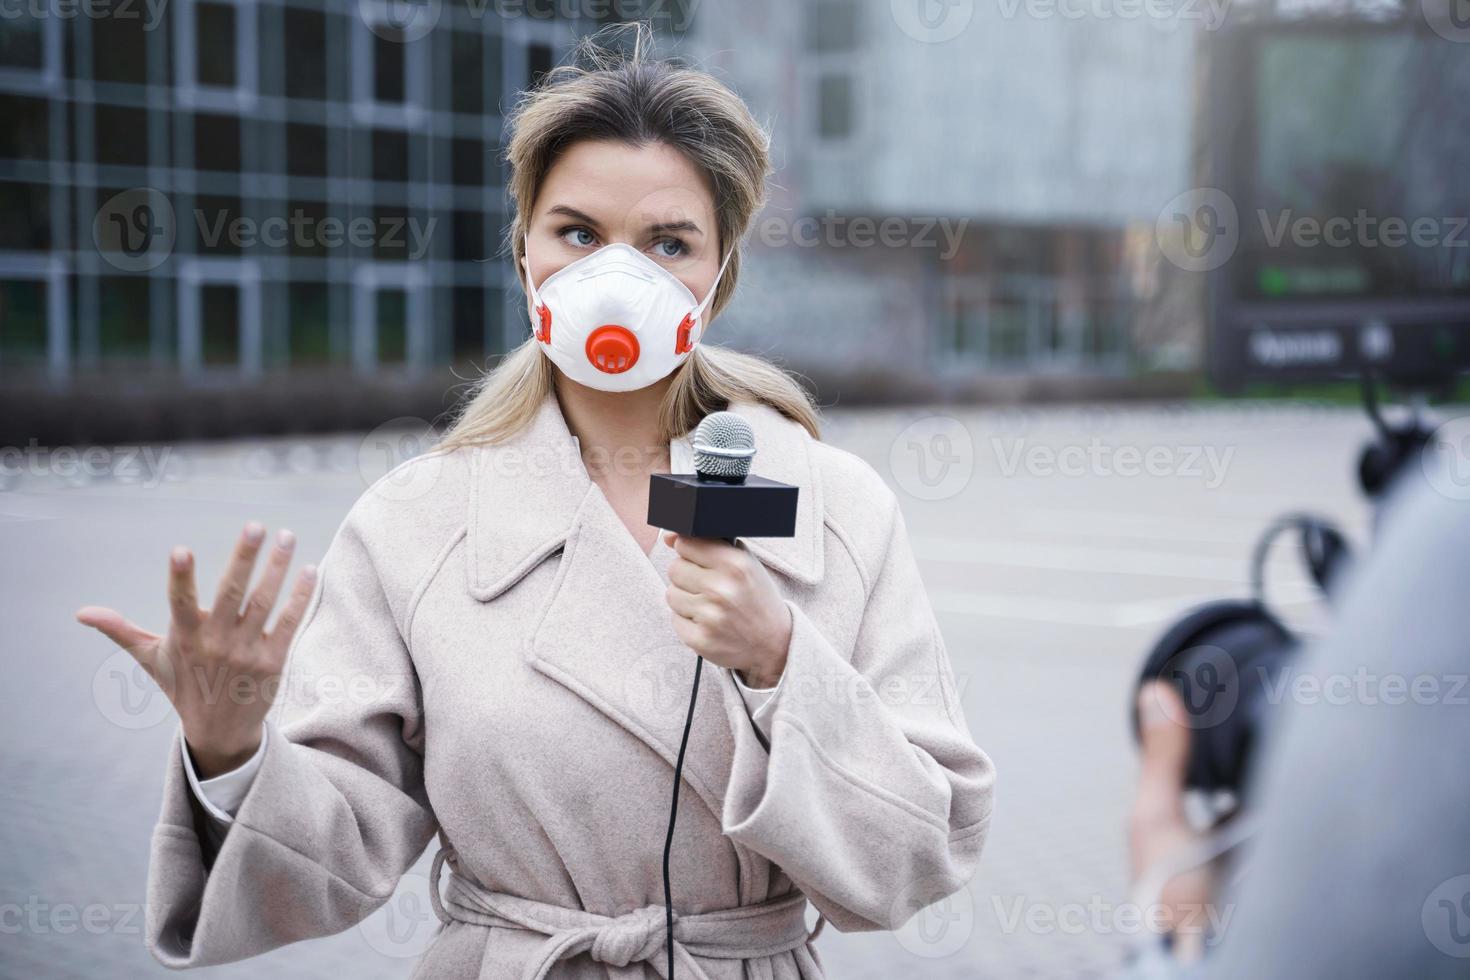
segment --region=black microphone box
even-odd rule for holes
[[[697,474],[652,474],[647,523],[688,537],[728,539],[740,537],[793,537],[795,532],[798,487],[751,475],[742,483],[730,483],[712,479],[701,479]]]

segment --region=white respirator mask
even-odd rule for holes
[[[523,260],[532,306],[533,333],[545,354],[573,381],[602,391],[621,392],[642,389],[670,375],[689,355],[704,333],[704,317],[734,250],[727,255],[707,296],[700,302],[674,274],[628,244],[616,243],[603,246],[552,274],[538,288],[531,277],[529,258]]]

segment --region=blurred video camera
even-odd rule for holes
[[[1191,730],[1191,748],[1185,781],[1186,788],[1209,794],[1227,794],[1236,802],[1244,798],[1258,736],[1272,709],[1271,691],[1281,689],[1284,676],[1301,645],[1299,639],[1267,605],[1265,568],[1273,545],[1284,535],[1296,533],[1300,557],[1313,583],[1330,600],[1351,558],[1351,549],[1341,531],[1328,519],[1309,514],[1289,514],[1274,522],[1261,537],[1253,553],[1250,599],[1212,601],[1189,612],[1163,634],[1144,659],[1135,691],[1155,679],[1174,685],[1184,706],[1184,716],[1171,719]],[[1388,423],[1379,409],[1371,376],[1364,383],[1365,406],[1376,432],[1361,454],[1357,471],[1362,489],[1374,502],[1381,499],[1402,469],[1417,462],[1433,437],[1433,425],[1417,404],[1402,422]],[[1135,740],[1140,734],[1137,697],[1133,698],[1132,725]]]

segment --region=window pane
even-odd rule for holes
[[[45,282],[33,280],[0,280],[0,372],[32,370],[44,364],[47,356],[47,286]]]
[[[451,63],[450,78],[452,111],[461,113],[478,114],[482,111],[484,90],[483,38],[479,33],[456,32],[449,33],[451,49]]]
[[[995,299],[990,308],[990,342],[989,359],[996,363],[1015,363],[1025,359],[1028,352],[1028,304],[1023,296],[1000,296]]]
[[[335,221],[330,227],[327,223],[327,206],[324,202],[297,200],[288,204],[289,252],[292,256],[327,257],[329,240],[339,249],[345,232],[337,230]]]
[[[137,16],[131,18],[115,16],[89,17],[91,27],[94,74],[95,80],[143,84],[147,83],[147,33],[144,28],[150,20],[139,10]]]
[[[327,97],[326,66],[326,18],[321,12],[291,7],[284,9],[283,29],[285,48],[285,94],[292,98],[322,100]]]
[[[409,213],[404,206],[389,205],[376,207],[373,212],[373,258],[381,260],[406,260],[414,249],[425,247],[415,240],[413,232],[408,223]],[[415,218],[419,223],[419,234],[426,227],[422,218]]]
[[[195,7],[195,30],[196,72],[198,84],[231,88],[236,85],[236,33],[235,10],[232,5],[201,3]]]
[[[206,284],[200,288],[200,311],[201,357],[205,365],[232,365],[238,363],[240,347],[239,301],[240,287],[228,284]]]
[[[820,78],[818,96],[819,130],[821,137],[825,139],[841,138],[850,135],[852,128],[852,84],[850,76],[843,74],[829,74]]]
[[[451,260],[456,261],[474,261],[484,259],[486,255],[483,215],[477,211],[455,211],[452,217],[453,228],[451,246]]]
[[[151,345],[149,315],[149,281],[147,277],[111,276],[99,279],[99,347],[103,360],[123,360],[142,361],[150,357]]]
[[[405,71],[404,44],[399,41],[386,39],[375,34],[373,38],[374,52],[374,96],[376,101],[386,103],[401,103],[405,101]]]
[[[49,115],[48,105],[46,100],[8,95],[0,95],[0,120],[4,121],[0,128],[0,158],[15,159],[45,159],[49,157],[48,125]]]
[[[324,283],[302,282],[289,284],[288,297],[290,332],[289,343],[290,364],[295,365],[325,365],[331,361],[330,330],[328,319],[328,289]]]
[[[241,147],[241,123],[239,117],[205,114],[197,114],[194,118],[194,151],[196,168],[202,170],[237,171],[240,165]]]
[[[8,182],[0,182],[0,215],[4,216],[0,223],[0,250],[31,251],[46,251],[51,247],[50,198],[49,187],[45,185]]]
[[[407,299],[405,291],[398,289],[382,289],[377,292],[377,359],[379,363],[403,363],[406,356],[406,337]]]
[[[372,146],[373,158],[372,175],[374,180],[401,182],[408,180],[408,138],[406,133],[400,130],[375,129],[372,134]]]
[[[485,356],[485,320],[484,316],[485,288],[472,286],[454,288],[452,294],[452,328],[453,358],[457,362],[469,361],[478,362]]]
[[[147,113],[144,109],[98,104],[94,108],[96,154],[99,163],[129,166],[148,166],[148,124]]]
[[[451,142],[451,182],[458,186],[481,186],[484,181],[484,167],[486,152],[483,142],[477,139],[454,138]]]
[[[539,43],[531,43],[528,48],[528,70],[527,87],[534,87],[545,73],[551,70],[554,64],[552,49],[547,45]]]
[[[809,50],[825,53],[842,53],[854,51],[858,46],[858,26],[859,6],[854,0],[817,0],[808,4],[806,12],[806,44]]]
[[[43,20],[38,17],[22,17],[12,13],[7,16],[0,17],[0,67],[22,69],[40,69],[44,67]]]
[[[200,254],[213,255],[238,255],[241,251],[239,229],[231,227],[241,216],[241,203],[239,197],[229,196],[201,195],[195,199],[195,209],[190,215],[178,214],[175,218],[181,227],[187,220],[198,237],[198,250]]]
[[[286,147],[288,174],[304,176],[325,176],[327,172],[327,131],[325,127],[304,123],[286,123]]]

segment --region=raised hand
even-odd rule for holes
[[[171,620],[166,636],[144,630],[113,609],[88,605],[76,611],[76,620],[101,632],[131,655],[163,689],[179,715],[187,744],[199,775],[204,779],[233,769],[249,759],[259,747],[262,723],[275,696],[287,652],[313,593],[316,576],[314,564],[303,568],[272,629],[265,626],[278,600],[294,550],[295,536],[284,528],[277,534],[265,570],[252,592],[249,588],[254,566],[265,539],[265,527],[253,520],[243,529],[210,609],[198,605],[192,552],[182,545],[171,551],[168,585]]]

